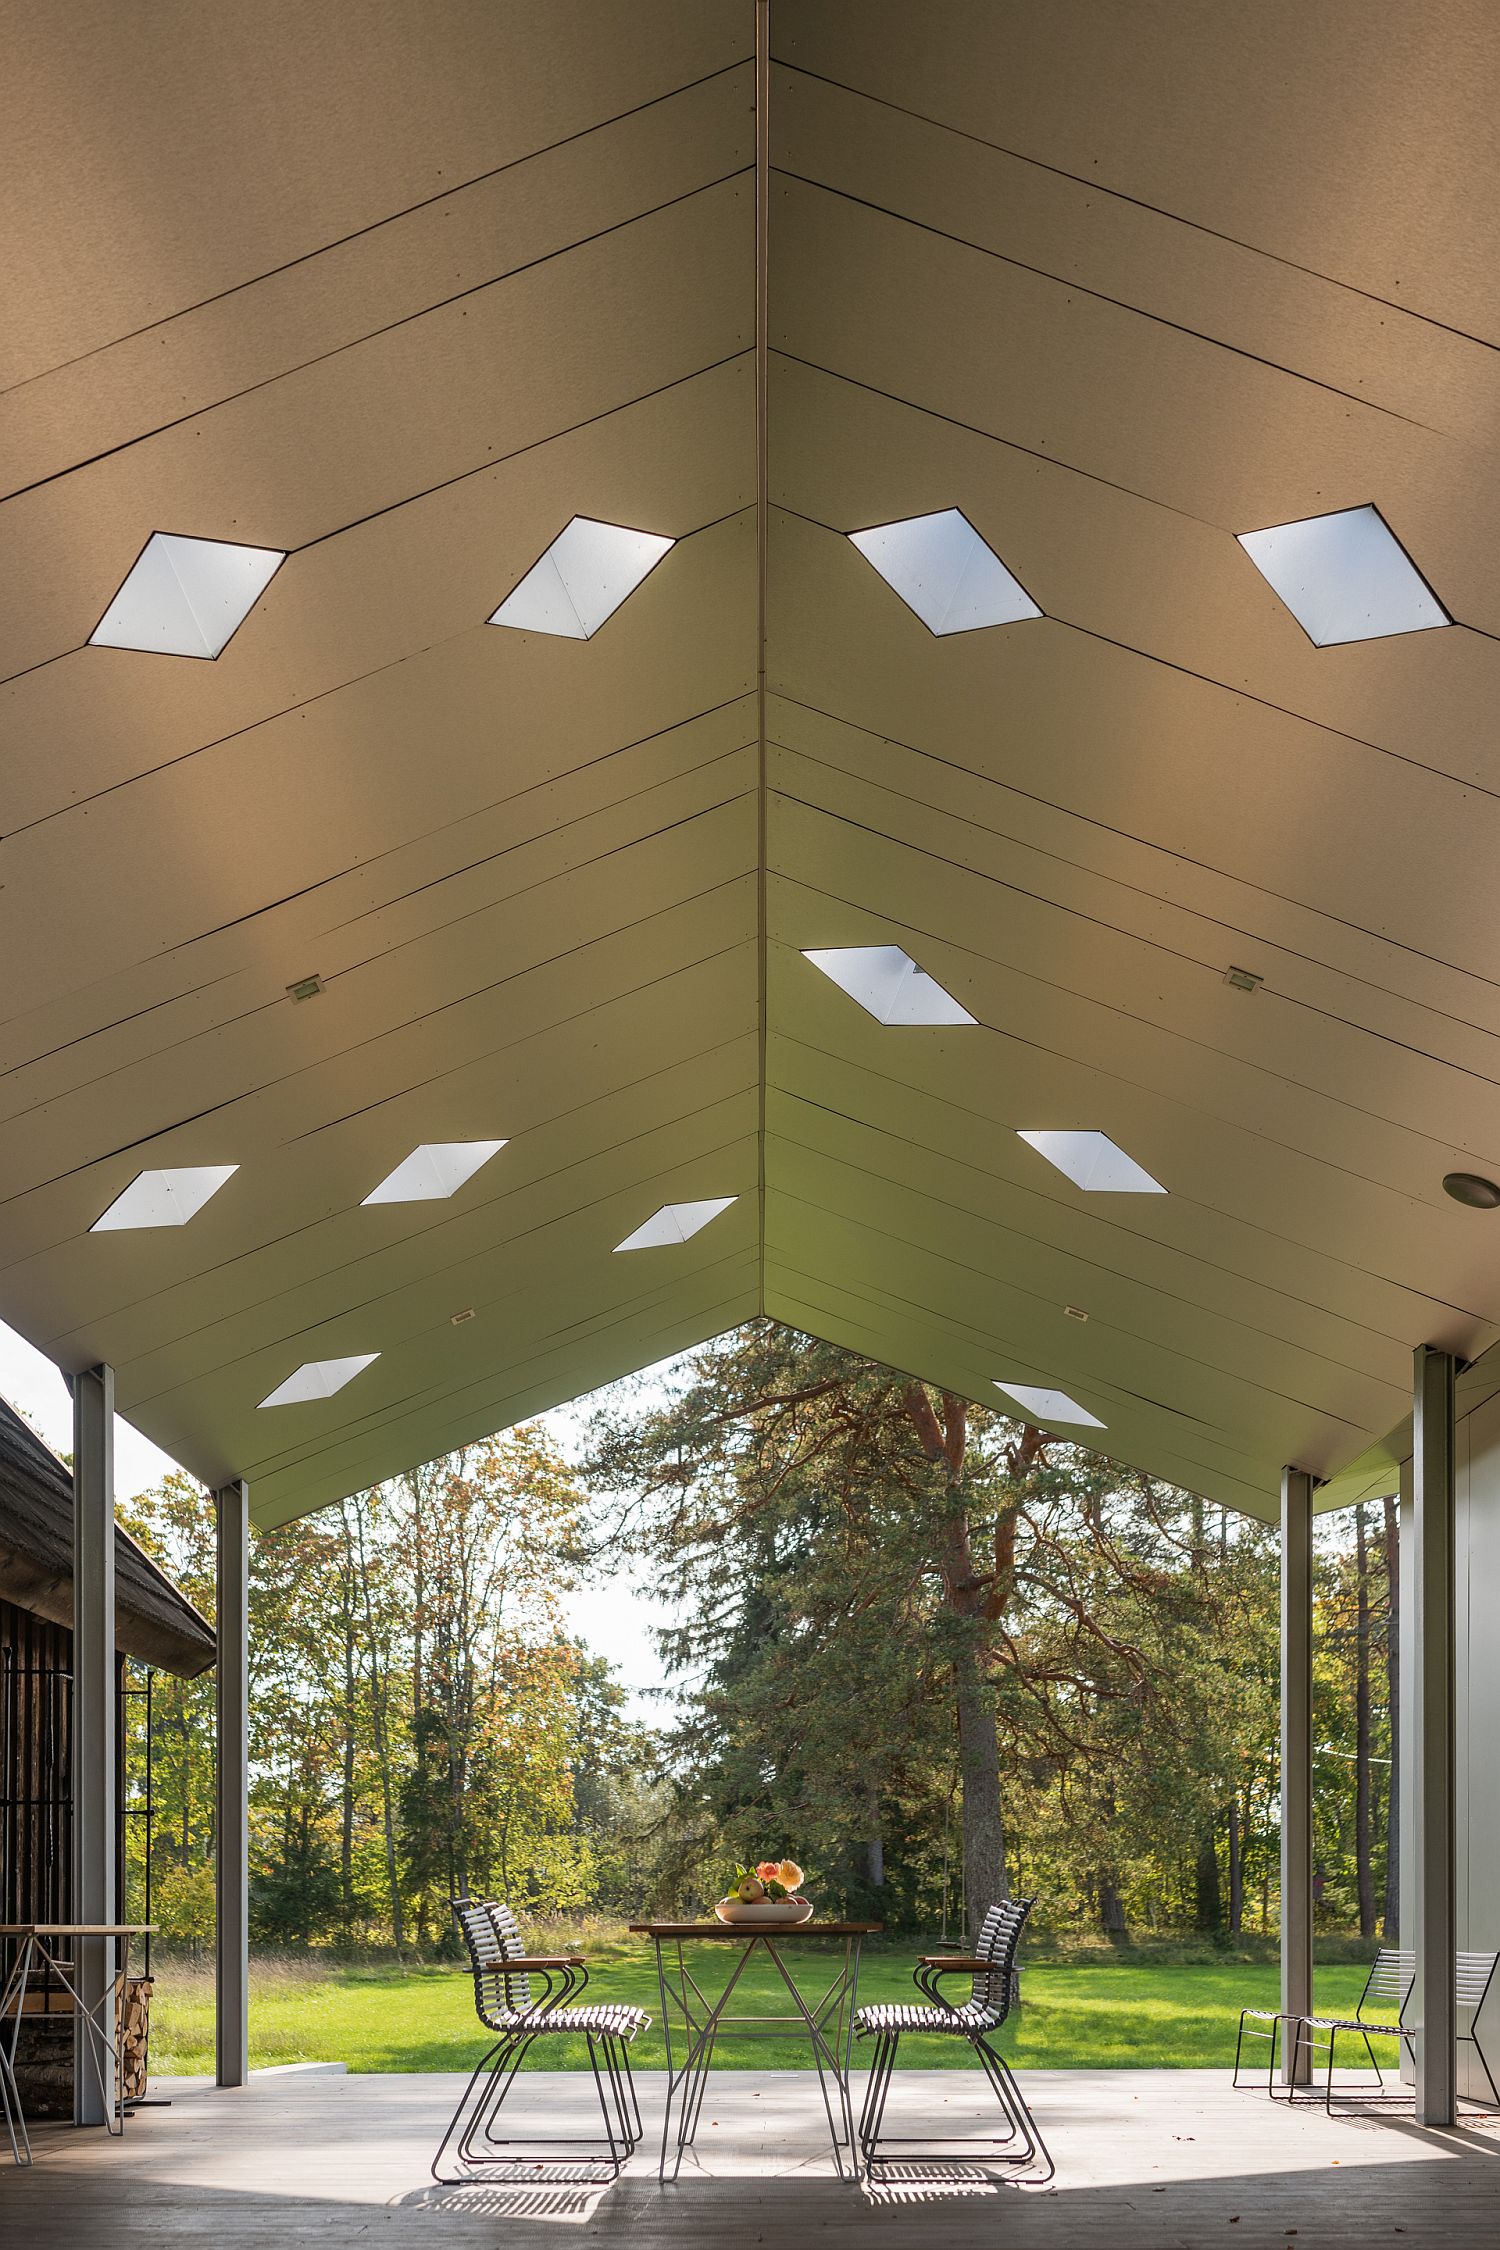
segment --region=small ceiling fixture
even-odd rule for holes
[[[92,1232],[184,1226],[238,1170],[237,1164],[221,1166],[187,1167],[142,1171],[91,1226]]]
[[[444,1199],[450,1197],[499,1151],[507,1145],[504,1140],[419,1145],[361,1201],[365,1205]]]
[[[1443,1190],[1454,1200],[1470,1208],[1489,1210],[1500,1206],[1500,1185],[1482,1176],[1467,1172],[1458,1171],[1445,1175],[1442,1181]]]
[[[90,637],[90,644],[212,660],[221,653],[286,558],[285,552],[158,532],[151,536]]]
[[[1071,1399],[1069,1395],[1059,1389],[1010,1384],[996,1381],[996,1387],[1020,1405],[1027,1414],[1037,1421],[1054,1422],[1103,1429],[1106,1425]]]
[[[1223,982],[1229,986],[1242,992],[1251,993],[1260,988],[1263,983],[1263,978],[1260,974],[1241,967],[1231,965],[1226,971]]]
[[[804,949],[804,957],[882,1024],[889,1026],[942,1026],[973,1025],[977,1020],[897,946],[875,946],[812,950]]]
[[[614,1247],[616,1253],[685,1243],[739,1198],[730,1196],[721,1198],[666,1205]]]
[[[577,639],[588,640],[638,586],[675,543],[672,538],[574,516],[488,620],[489,624]]]
[[[1042,617],[1042,612],[961,511],[956,508],[849,533],[850,541],[934,635],[943,636]]]
[[[379,1352],[311,1363],[304,1363],[258,1404],[263,1409],[291,1404],[325,1400],[336,1394],[379,1357]]]
[[[1164,1187],[1102,1132],[1094,1130],[1069,1131],[1023,1131],[1017,1135],[1085,1192],[1164,1194]]]
[[[1082,1308],[1068,1303],[1063,1309],[1065,1316],[1079,1323],[1086,1323],[1089,1319],[1089,1313]]]
[[[325,988],[321,976],[315,974],[290,984],[286,987],[287,995],[295,1002],[305,1001],[322,993]]]
[[[472,1321],[475,1317],[475,1308],[465,1308],[450,1315],[450,1324],[455,1327]]]
[[[1340,645],[1447,626],[1452,620],[1375,507],[1366,505],[1237,535],[1243,549],[1316,646]]]

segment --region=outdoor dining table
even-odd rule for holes
[[[130,1940],[155,1934],[156,1926],[119,1923],[0,1923],[0,1942],[13,1942],[17,1951],[0,1993],[0,2102],[15,2164],[31,2164],[32,2150],[16,2077],[16,2060],[29,1990],[34,1976],[62,1987],[87,2033],[77,2060],[81,2069],[87,2056],[99,2088],[108,2132],[119,2135],[123,2129],[123,2107],[119,2093],[123,2072],[123,2012],[119,2004],[122,1982],[128,1975]],[[102,1995],[95,2008],[88,2007],[78,1987],[77,1941],[103,1940],[110,1968]],[[107,2008],[114,2011],[111,2031],[101,2021]],[[11,2020],[8,2051],[4,2032],[7,2016]],[[59,1951],[67,1940],[66,1957]]]
[[[850,2176],[857,2175],[849,2078],[862,1939],[883,1929],[880,1923],[810,1921],[800,1924],[727,1924],[716,1920],[703,1923],[645,1923],[630,1925],[632,1932],[649,1938],[655,1950],[667,2066],[667,2094],[659,2172],[662,2181],[678,2179],[684,2152],[694,2141],[715,2048],[722,2031],[760,2040],[784,2037],[789,2027],[806,2036],[817,2069],[836,2172],[845,2178],[844,2155],[848,2151]],[[758,1950],[764,1953],[794,2004],[794,2013],[729,2013],[729,2004]],[[832,1980],[809,2004],[782,1956],[785,1948],[811,1940],[835,1940],[840,1947]],[[712,1942],[726,1949],[727,1972],[716,1995],[704,1989],[710,1978],[688,1965],[686,1946]]]

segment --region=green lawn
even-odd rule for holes
[[[1024,1968],[1021,2017],[1003,2034],[1002,2047],[1022,2067],[1224,2067],[1232,2061],[1237,2012],[1244,2003],[1275,2004],[1278,1972],[1266,1964],[1180,1965],[1094,1962]],[[471,2068],[483,2046],[467,1973],[448,1967],[336,1966],[281,1962],[256,1964],[252,1971],[251,2066],[339,2058],[354,2072],[456,2071]],[[160,1961],[152,2010],[151,2067],[164,2074],[212,2072],[212,1976],[178,1962]],[[590,1998],[632,2001],[660,2016],[652,1958],[645,1941],[624,1937],[590,1943]],[[866,2000],[914,1997],[909,1969],[920,1946],[868,1949],[859,1991]],[[722,2067],[808,2067],[806,2046],[791,2040],[725,2042],[716,2059]],[[1366,1972],[1357,1962],[1319,1967],[1318,2008],[1346,2012],[1357,2000]],[[957,2042],[935,2039],[911,2044],[910,2060],[929,2065],[965,2065],[968,2052]],[[693,1971],[710,1993],[732,1955],[722,1944],[693,1948]],[[777,2009],[775,1978],[758,1964],[741,1983],[769,2013]],[[658,2021],[634,2048],[639,2068],[665,2062]],[[799,1964],[803,1992],[816,1991],[819,1965],[809,1946],[785,1955]],[[542,2067],[560,2067],[562,2052],[537,2057]]]

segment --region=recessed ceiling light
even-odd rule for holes
[[[503,1140],[420,1145],[362,1200],[364,1205],[443,1199],[455,1193],[507,1143]]]
[[[379,1352],[303,1364],[259,1404],[261,1408],[324,1400],[332,1397],[379,1357]]]
[[[674,539],[575,516],[490,617],[489,624],[586,640],[613,614],[675,543]]]
[[[1065,1316],[1079,1323],[1087,1323],[1090,1317],[1088,1311],[1080,1307],[1067,1303],[1063,1308]]]
[[[286,558],[284,552],[158,532],[151,536],[90,638],[90,644],[207,659],[216,659]]]
[[[464,1308],[450,1316],[450,1324],[456,1326],[465,1324],[475,1319],[475,1308]]]
[[[1106,1425],[1058,1389],[1008,1384],[997,1381],[995,1386],[1020,1405],[1027,1414],[1039,1421],[1064,1423],[1103,1429]]]
[[[1442,1183],[1443,1189],[1452,1199],[1471,1208],[1492,1209],[1500,1205],[1500,1186],[1485,1177],[1466,1172],[1455,1172],[1444,1176]]]
[[[721,1198],[665,1205],[615,1247],[616,1253],[677,1244],[688,1240],[738,1199],[733,1196]]]
[[[1085,1192],[1140,1193],[1166,1193],[1159,1183],[1101,1131],[1020,1131],[1018,1136]]]
[[[1441,627],[1452,621],[1373,504],[1236,535],[1250,559],[1317,646],[1338,645]]]
[[[949,510],[885,524],[849,534],[852,543],[930,630],[940,636],[1041,617],[1041,611],[960,510]]]
[[[237,1171],[237,1164],[221,1166],[191,1167],[142,1171],[91,1226],[90,1232],[184,1226]]]
[[[286,988],[287,994],[293,1001],[302,1002],[322,993],[325,988],[321,976],[314,974],[291,983]]]
[[[1263,980],[1262,975],[1244,968],[1232,965],[1226,970],[1224,982],[1232,988],[1247,993],[1252,993],[1261,987]]]
[[[804,949],[804,957],[881,1023],[890,1026],[973,1025],[977,1020],[897,946],[879,946],[810,950]]]

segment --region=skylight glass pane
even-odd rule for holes
[[[1103,1429],[1106,1425],[1058,1389],[1001,1383],[997,1381],[996,1387],[1020,1405],[1027,1415],[1038,1421],[1062,1423]]]
[[[449,1198],[488,1161],[508,1144],[503,1140],[420,1145],[362,1200],[365,1205]]]
[[[303,1364],[259,1404],[261,1408],[324,1400],[332,1397],[379,1357],[379,1352]]]
[[[736,1201],[736,1196],[665,1205],[615,1247],[616,1253],[677,1244],[687,1241]]]
[[[628,597],[676,542],[670,538],[575,516],[489,619],[491,624],[571,638],[588,639]]]
[[[188,1167],[143,1171],[90,1227],[90,1232],[184,1226],[236,1172],[238,1165]]]
[[[888,1026],[972,1025],[977,1020],[897,946],[805,950],[803,956],[881,1023]]]
[[[91,636],[91,644],[206,659],[216,659],[285,560],[284,552],[158,532],[153,534]]]
[[[1042,616],[1042,612],[959,509],[950,509],[849,534],[853,544],[935,635],[948,635]]]
[[[1449,617],[1373,504],[1238,535],[1240,545],[1317,646],[1338,645],[1449,625]]]
[[[1099,1131],[1021,1131],[1018,1136],[1086,1192],[1137,1193],[1165,1193],[1160,1184],[1125,1152]]]

